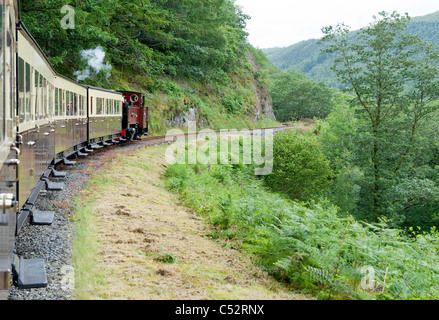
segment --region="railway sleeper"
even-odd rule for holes
[[[55,212],[53,211],[41,211],[36,209],[32,211],[32,219],[31,223],[34,225],[51,225],[53,221],[55,214]]]
[[[14,285],[21,289],[26,289],[47,287],[48,283],[46,273],[45,263],[44,259],[25,259],[14,254],[12,266],[12,273],[13,281]]]

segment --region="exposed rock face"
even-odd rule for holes
[[[247,76],[251,79],[251,84],[256,100],[255,108],[251,111],[253,111],[249,116],[249,120],[256,122],[262,119],[262,117],[269,118],[273,120],[276,120],[273,108],[273,104],[266,85],[260,82],[256,76],[261,68],[256,64],[255,59],[251,54],[249,60],[252,67],[251,73]],[[189,121],[197,121],[197,128],[203,128],[208,125],[208,121],[201,118],[194,107],[192,107],[187,112],[179,114],[171,114],[167,121],[171,127],[186,127]]]
[[[194,108],[190,108],[185,114],[180,114],[176,115],[172,114],[170,119],[168,119],[168,123],[173,127],[182,127],[187,126],[188,121],[196,121],[197,119],[196,113]]]
[[[276,121],[276,119],[274,114],[272,102],[268,92],[265,94],[262,92],[257,91],[258,95],[257,94],[258,102],[258,106],[261,108],[256,110],[255,119],[257,121],[261,119],[261,115]]]
[[[273,109],[273,104],[266,85],[260,82],[254,77],[251,82],[255,92],[256,92],[257,101],[257,105],[255,111],[254,117],[253,121],[260,121],[262,116],[269,118],[273,120],[276,120]],[[253,69],[253,73],[256,74],[261,68],[256,63],[254,57],[250,54],[249,59]]]
[[[168,124],[172,127],[179,127],[177,128],[187,127],[189,122],[196,122],[197,128],[205,128],[207,125],[208,121],[200,117],[197,113],[196,109],[192,106],[186,113],[182,114],[176,114],[178,115],[171,114],[170,119],[168,119]]]

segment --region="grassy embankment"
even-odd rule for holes
[[[76,299],[242,299],[246,300],[259,299],[305,299],[309,297],[296,294],[284,284],[273,280],[269,275],[254,265],[245,253],[233,249],[221,241],[218,243],[215,230],[203,223],[203,219],[193,214],[185,207],[179,204],[178,197],[166,190],[163,178],[167,165],[164,157],[166,146],[141,149],[139,151],[123,154],[110,150],[104,156],[113,158],[112,164],[99,171],[91,167],[96,173],[84,192],[78,197],[76,220],[77,229],[74,245],[74,256]]]

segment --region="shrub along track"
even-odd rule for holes
[[[98,151],[83,159],[78,159],[74,168],[59,168],[68,172],[65,191],[40,196],[36,207],[43,209],[55,209],[57,213],[52,226],[34,226],[27,223],[17,239],[17,252],[26,258],[32,257],[45,258],[49,284],[47,288],[23,290],[11,289],[10,300],[37,299],[187,299],[305,299],[310,297],[295,294],[283,284],[278,283],[254,265],[245,254],[214,241],[209,236],[209,227],[200,219],[178,203],[177,196],[168,192],[163,185],[162,176],[166,167],[165,156],[166,145],[151,147],[165,142],[163,137],[147,137],[139,142],[105,148],[105,152]],[[68,284],[68,271],[75,267],[76,292],[72,292]],[[75,246],[74,261],[72,261],[72,241]]]

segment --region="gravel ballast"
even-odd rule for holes
[[[74,282],[72,262],[72,242],[75,230],[74,220],[75,200],[79,192],[85,188],[91,176],[89,167],[93,166],[93,175],[109,163],[102,163],[101,159],[108,148],[118,148],[119,152],[128,153],[138,148],[164,142],[160,141],[140,141],[119,146],[109,147],[94,152],[84,159],[78,158],[74,166],[61,166],[56,169],[67,173],[66,178],[50,179],[54,181],[64,182],[64,189],[60,191],[45,191],[40,194],[34,208],[43,211],[56,211],[52,225],[32,225],[29,217],[24,224],[16,239],[15,249],[19,257],[26,259],[44,259],[48,284],[47,287],[31,289],[19,289],[11,284],[8,300],[69,300],[74,299]]]

